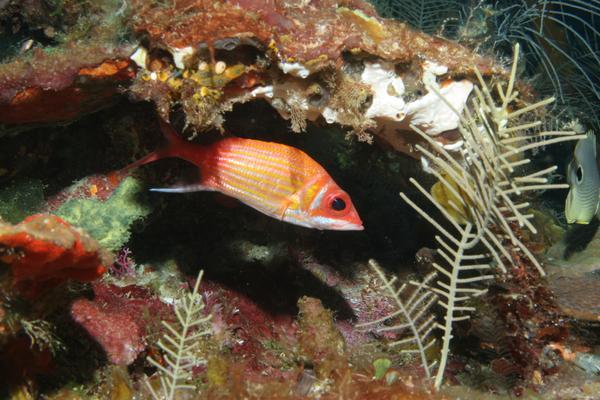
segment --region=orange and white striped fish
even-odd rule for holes
[[[192,143],[178,136],[171,126],[161,121],[161,127],[168,140],[168,145],[148,155],[124,168],[125,170],[168,157],[181,158],[199,167],[201,178],[198,183],[179,187],[156,189],[151,191],[178,193],[198,191],[217,191],[237,199],[244,203],[269,216],[294,224],[317,229],[342,230],[364,230],[362,222],[348,194],[339,187],[323,167],[301,150],[283,144],[233,137],[223,139],[211,145],[207,146]]]

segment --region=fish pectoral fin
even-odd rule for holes
[[[291,205],[294,204],[299,204],[299,196],[298,194],[294,194],[282,202],[281,206],[278,209],[276,213],[277,217],[281,220],[283,220],[286,212]]]
[[[288,208],[292,201],[288,199],[289,200],[284,201],[282,205],[279,208],[276,213],[277,217],[279,220],[283,220],[283,219]]]
[[[166,188],[152,188],[149,190],[153,192],[174,193],[184,193],[202,191],[215,191],[215,189],[209,186],[204,185],[200,184],[192,184],[188,185],[175,186]]]

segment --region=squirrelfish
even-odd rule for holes
[[[200,170],[200,181],[193,184],[171,188],[151,189],[153,191],[177,193],[200,191],[216,191],[235,198],[269,216],[294,224],[317,229],[344,230],[363,230],[362,222],[348,194],[340,188],[322,166],[301,150],[282,144],[235,137],[226,138],[207,146],[192,143],[178,136],[171,126],[161,121],[161,127],[169,144],[124,168],[129,169],[164,158],[173,157],[183,159],[196,165]]]
[[[600,201],[600,177],[596,157],[596,139],[593,132],[588,131],[586,139],[579,140],[575,148],[573,159],[568,167],[567,180],[570,185],[570,190],[567,196],[565,206],[565,216],[568,223],[588,224],[598,212]]]

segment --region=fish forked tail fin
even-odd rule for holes
[[[190,142],[182,138],[168,122],[166,122],[161,118],[159,118],[159,123],[161,131],[168,142],[168,148],[174,148],[184,146]]]
[[[161,118],[159,118],[160,127],[164,137],[167,139],[167,145],[148,154],[140,159],[129,164],[117,171],[120,175],[138,167],[164,158],[175,157],[180,157],[181,148],[182,150],[188,142],[179,136],[170,124],[166,122]]]

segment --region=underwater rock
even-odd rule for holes
[[[82,115],[99,109],[111,103],[119,91],[120,86],[131,80],[135,75],[135,65],[127,58],[130,51],[126,48],[113,48],[97,45],[84,45],[50,51],[35,49],[31,54],[0,65],[0,124],[12,125],[68,122]]]
[[[247,240],[238,240],[233,242],[228,246],[231,253],[231,256],[243,263],[259,263],[268,267],[279,265],[285,260],[288,253],[288,250],[285,243],[276,243],[270,246],[265,246],[257,244]]]
[[[546,255],[549,287],[556,297],[556,301],[563,313],[577,319],[596,321],[600,321],[600,231],[598,222],[594,221],[588,225],[573,225],[560,242],[551,248]]]
[[[482,58],[466,48],[445,40],[418,32],[397,21],[380,18],[369,3],[361,1],[340,1],[329,0],[309,2],[260,0],[245,0],[214,2],[208,4],[197,1],[189,1],[175,4],[167,8],[140,0],[132,1],[134,28],[139,33],[147,33],[152,41],[162,44],[184,62],[194,62],[193,57],[205,42],[230,51],[243,46],[249,46],[260,49],[266,47],[275,53],[285,72],[301,77],[335,64],[345,52],[365,52],[382,58],[399,62],[411,62],[418,53],[424,58],[443,62],[458,74],[470,72],[470,66],[477,65],[483,73],[502,73],[501,69],[490,59]],[[179,24],[172,25],[176,17]]]
[[[298,300],[299,316],[298,320],[300,353],[309,360],[314,366],[316,374],[319,379],[327,379],[334,370],[344,367],[347,363],[346,348],[344,338],[336,328],[333,319],[333,315],[330,310],[325,309],[319,299],[307,297],[305,296]]]
[[[4,397],[6,394],[6,388],[12,388],[15,392],[18,387],[32,381],[41,376],[48,376],[55,373],[56,366],[51,353],[48,349],[40,350],[36,348],[32,348],[29,339],[25,337],[15,337],[2,347],[2,357],[0,357],[0,369],[3,373],[0,376],[0,387],[2,388]],[[22,398],[20,397],[10,397],[13,398]]]
[[[98,243],[83,231],[72,226],[60,218],[52,215],[44,214],[37,214],[27,218],[18,225],[12,225],[0,222],[0,260],[10,266],[13,274],[13,282],[21,292],[30,296],[34,296],[69,279],[73,279],[84,282],[92,281],[102,276],[112,261],[110,254],[101,249]]]
[[[329,1],[309,2],[257,0],[233,1],[206,3],[195,0],[164,7],[143,1],[132,1],[133,27],[136,34],[146,40],[145,47],[139,47],[131,57],[141,69],[130,91],[134,98],[153,101],[165,121],[174,103],[181,103],[188,124],[196,130],[222,129],[223,117],[219,115],[230,110],[234,104],[263,98],[284,118],[290,120],[292,131],[305,131],[307,121],[321,119],[350,128],[362,140],[370,140],[372,133],[380,135],[398,151],[413,153],[412,145],[396,130],[408,130],[412,121],[433,137],[457,127],[458,117],[430,88],[440,90],[456,110],[462,110],[473,86],[469,78],[474,78],[474,65],[486,76],[503,76],[507,73],[499,64],[455,43],[414,30],[397,21],[380,18],[368,3],[359,1]]]
[[[39,210],[44,201],[43,184],[40,180],[34,179],[26,179],[15,183],[0,190],[0,217],[5,219],[6,222],[17,223]]]
[[[596,273],[596,276],[592,275],[579,277],[559,276],[552,275],[549,279],[550,288],[556,297],[557,303],[563,313],[577,319],[596,321],[600,321],[600,279]]]
[[[111,362],[120,365],[129,365],[136,359],[138,355],[145,347],[140,329],[129,315],[122,313],[105,311],[102,306],[85,299],[79,299],[74,302],[71,309],[71,314],[74,320],[85,328],[90,335],[102,346]]]
[[[417,31],[400,22],[378,17],[370,4],[361,1],[275,2],[271,0],[231,1],[206,3],[198,1],[177,2],[168,6],[140,1],[122,4],[132,14],[130,19],[111,18],[109,34],[94,41],[44,48],[36,48],[0,66],[0,122],[19,130],[26,124],[67,122],[109,104],[119,92],[127,92],[133,100],[151,100],[163,119],[168,120],[170,109],[180,105],[188,123],[196,132],[213,128],[223,129],[224,113],[230,112],[235,104],[264,99],[284,118],[290,121],[292,131],[305,131],[307,122],[319,119],[348,128],[361,139],[370,141],[374,133],[399,151],[418,157],[414,151],[415,135],[408,129],[411,122],[444,143],[452,141],[443,134],[456,128],[459,119],[434,91],[441,91],[456,110],[462,110],[473,86],[475,65],[485,77],[506,77],[507,71],[491,58],[483,57],[461,45]],[[114,44],[119,31],[133,31],[132,43],[138,42],[140,47]]]

